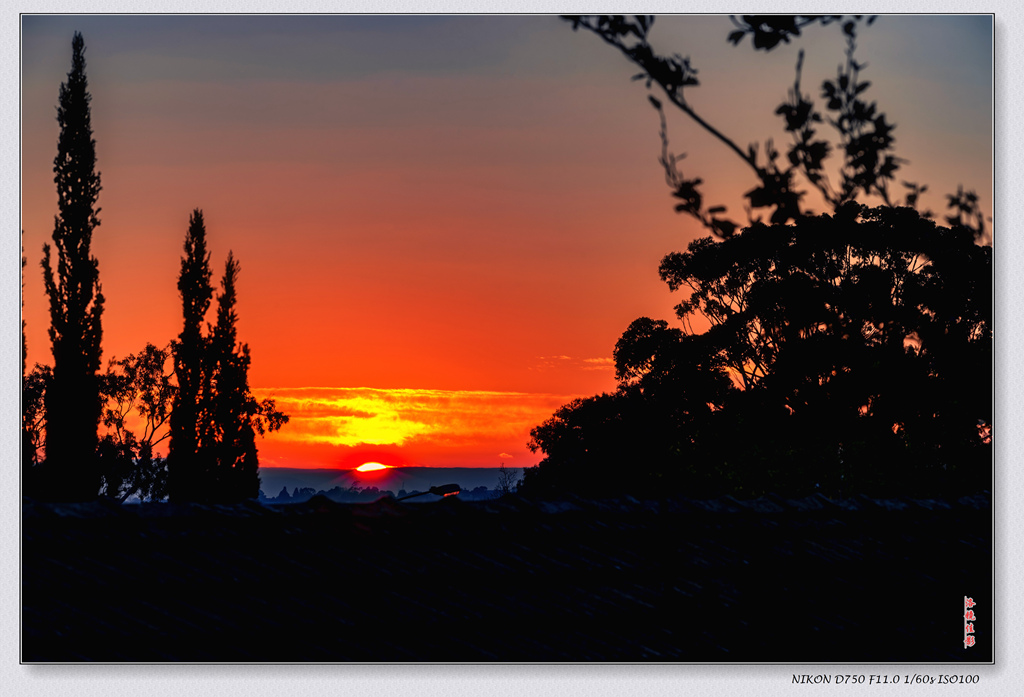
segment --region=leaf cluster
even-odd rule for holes
[[[742,147],[702,117],[684,97],[684,89],[698,86],[697,71],[688,57],[659,55],[648,40],[654,17],[594,16],[566,16],[575,29],[592,31],[643,70],[633,78],[660,87],[668,103],[684,113],[741,159],[753,173],[758,183],[745,192],[748,225],[766,217],[756,211],[766,210],[769,223],[788,223],[810,213],[798,184],[802,180],[814,188],[832,209],[850,200],[876,196],[886,205],[896,204],[889,189],[903,161],[894,154],[894,127],[876,105],[863,97],[870,84],[860,78],[865,65],[854,58],[859,25],[870,25],[875,17],[831,15],[744,15],[731,18],[735,28],[726,39],[736,46],[749,34],[754,49],[769,51],[799,36],[808,25],[840,24],[846,45],[845,62],[838,67],[836,77],[821,84],[822,111],[800,87],[804,53],[799,53],[794,84],[785,101],[775,110],[793,140],[783,158],[771,139]],[[726,207],[719,205],[705,207],[699,178],[685,176],[678,167],[684,155],[671,154],[664,111],[665,100],[649,96],[661,120],[662,154],[660,158],[673,197],[679,200],[676,210],[693,216],[719,239],[731,236],[742,226],[737,220],[725,216]],[[927,187],[903,181],[907,193],[902,204],[914,207]],[[836,153],[841,157],[833,183],[828,170],[829,160]],[[831,127],[835,140],[822,137],[821,126]]]
[[[858,24],[864,19],[869,27],[875,20],[875,16],[854,15],[845,19],[842,15],[742,15],[730,17],[736,30],[729,33],[727,40],[734,45],[741,43],[748,34],[755,49],[769,51],[781,43],[790,43],[791,39],[800,36],[802,28],[814,24],[825,25],[842,22],[844,34],[854,36]]]

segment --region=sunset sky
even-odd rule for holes
[[[633,318],[672,318],[677,297],[657,278],[659,260],[704,232],[675,212],[659,164],[658,120],[634,67],[598,38],[552,16],[24,16],[22,20],[22,226],[27,264],[24,297],[30,364],[51,362],[40,260],[57,211],[52,168],[58,133],[55,111],[60,86],[70,68],[72,32],[83,33],[102,192],[93,248],[105,297],[104,361],[176,338],[182,321],[176,283],[190,211],[203,209],[216,280],[230,249],[242,265],[238,288],[239,337],[252,349],[251,385],[257,397],[273,396],[292,421],[259,444],[261,464],[282,467],[355,467],[365,461],[431,466],[527,466],[541,458],[527,451],[528,432],[569,399],[614,389],[613,345]],[[978,192],[984,211],[992,213],[992,38],[990,17],[883,16],[860,34],[858,58],[868,63],[869,95],[896,125],[897,152],[908,161],[899,177],[929,185],[922,205],[940,214],[959,183]],[[822,79],[833,77],[845,49],[839,26],[812,27],[801,41],[766,54],[725,42],[732,25],[725,16],[659,17],[651,40],[661,52],[689,55],[703,84],[687,96],[696,110],[742,145],[771,138],[787,143],[775,110],[792,84],[798,47],[806,49],[803,89],[817,99]],[[682,169],[705,180],[705,195],[743,219],[741,194],[755,182],[732,154],[680,115],[669,114],[673,150],[688,153]]]

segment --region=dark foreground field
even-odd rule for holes
[[[861,497],[838,506],[823,498],[652,502],[571,500],[546,504],[510,498],[488,504],[452,499],[417,505],[384,501],[367,505],[342,505],[320,498],[299,505],[230,507],[24,503],[22,562],[22,657],[24,662],[405,662],[604,661],[627,662],[989,662],[992,658],[991,510],[987,494],[953,501],[877,501]],[[964,649],[963,596],[975,599],[977,645]]]

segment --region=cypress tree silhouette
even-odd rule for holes
[[[171,343],[178,389],[173,405],[170,421],[170,439],[168,459],[169,480],[168,487],[171,501],[194,500],[198,497],[209,466],[208,447],[213,436],[208,406],[211,388],[207,363],[208,339],[202,335],[202,324],[211,303],[213,292],[209,262],[210,257],[206,247],[206,234],[202,211],[196,208],[190,217],[190,222],[184,245],[185,255],[182,259],[178,287],[182,302],[184,322],[178,341]]]
[[[236,296],[235,284],[239,271],[238,263],[229,252],[218,300],[217,319],[210,341],[210,364],[214,371],[213,378],[214,392],[211,400],[213,423],[216,440],[214,451],[216,470],[213,477],[213,490],[218,501],[238,501],[259,496],[258,460],[253,423],[260,413],[260,406],[251,394],[248,383],[248,370],[251,360],[248,346],[237,342],[237,314],[235,310]]]
[[[98,261],[90,255],[92,232],[99,222],[96,204],[101,187],[99,173],[95,171],[96,155],[92,131],[82,35],[76,31],[73,38],[72,69],[60,89],[57,116],[60,132],[54,168],[59,208],[52,237],[57,256],[56,278],[52,267],[50,244],[44,244],[42,264],[45,288],[49,299],[51,323],[49,334],[54,362],[51,381],[45,395],[46,419],[46,490],[38,495],[59,500],[84,500],[97,497],[100,486],[100,477],[95,457],[101,408],[98,372],[100,368],[103,298],[98,277]]]
[[[273,400],[255,401],[248,384],[248,369],[251,361],[248,345],[237,342],[236,281],[240,267],[230,252],[217,301],[217,321],[204,335],[202,325],[210,307],[213,295],[205,226],[202,211],[195,208],[190,218],[178,286],[182,300],[184,325],[178,340],[171,344],[178,387],[170,419],[170,441],[168,459],[168,492],[172,501],[234,502],[259,496],[258,461],[254,434],[278,430],[289,418],[277,410]]]

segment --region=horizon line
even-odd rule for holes
[[[393,470],[417,468],[428,469],[499,469],[502,465],[495,466],[485,465],[481,466],[463,465],[441,465],[437,466],[425,465],[401,465],[399,466],[389,466],[382,470],[373,470],[372,472],[382,472],[388,470]],[[351,472],[357,471],[357,468],[310,467],[292,466],[266,465],[259,464],[259,469],[290,469],[321,470]]]
[[[387,388],[362,386],[358,387],[327,386],[277,387],[252,386],[251,389],[265,391],[284,390],[365,390],[387,392],[422,392],[462,394],[507,395],[523,395],[560,397],[579,396],[572,394],[564,394],[553,392],[530,392],[506,390],[475,390],[440,388],[411,388],[407,387],[397,388]]]

